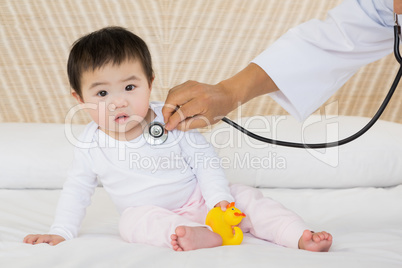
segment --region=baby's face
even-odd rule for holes
[[[82,94],[83,100],[80,99],[77,94],[73,93],[74,97],[81,103],[85,104],[86,110],[94,121],[99,125],[100,129],[109,135],[115,138],[121,136],[121,134],[128,134],[136,132],[142,132],[142,124],[146,123],[144,119],[148,112],[151,87],[139,61],[133,60],[131,61],[126,61],[119,65],[108,64],[94,71],[87,71],[83,73],[81,81]]]

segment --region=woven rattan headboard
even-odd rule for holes
[[[67,112],[77,103],[71,96],[66,74],[66,61],[71,44],[79,37],[87,33],[109,25],[117,25],[125,27],[142,37],[148,44],[152,53],[156,79],[153,87],[152,100],[164,101],[168,91],[171,87],[190,79],[210,83],[216,83],[234,74],[291,27],[313,18],[324,19],[327,11],[341,2],[340,0],[188,0],[51,0],[0,0],[0,91],[1,95],[0,110],[0,122],[24,122],[63,123]],[[366,116],[371,117],[375,112],[392,81],[397,69],[396,63],[391,55],[382,60],[365,67],[348,82],[328,103],[337,102],[340,114]],[[241,116],[275,114],[286,114],[286,112],[266,95],[243,106]],[[402,93],[398,89],[394,98],[382,119],[402,123]],[[89,119],[81,113],[74,117],[74,123],[85,123]],[[235,112],[231,115],[235,117],[239,113]]]

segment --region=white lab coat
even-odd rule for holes
[[[305,119],[317,109],[357,71],[360,67],[377,60],[391,53],[393,49],[393,27],[394,23],[393,10],[393,0],[345,0],[342,4],[329,11],[326,21],[314,20],[309,21],[290,30],[252,61],[264,69],[281,90],[270,94],[273,99],[277,102],[293,116],[301,121]]]

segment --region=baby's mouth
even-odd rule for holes
[[[129,118],[129,116],[128,115],[124,113],[121,113],[115,116],[115,122],[121,124],[121,123],[125,123]]]

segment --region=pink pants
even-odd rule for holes
[[[156,246],[171,247],[171,241],[170,236],[175,233],[176,226],[205,226],[205,220],[208,210],[198,186],[188,201],[183,207],[172,211],[154,206],[129,207],[122,214],[119,226],[121,236],[126,241],[132,243],[139,243],[150,244]],[[264,197],[260,191],[254,188],[242,185],[232,185],[230,188],[232,194],[236,201],[236,207],[246,214],[246,218],[244,218],[239,226],[244,233],[250,233],[256,237],[265,240],[287,247],[294,248],[298,248],[298,241],[304,230],[309,229],[302,219],[295,213],[287,209],[277,202],[269,198]]]

